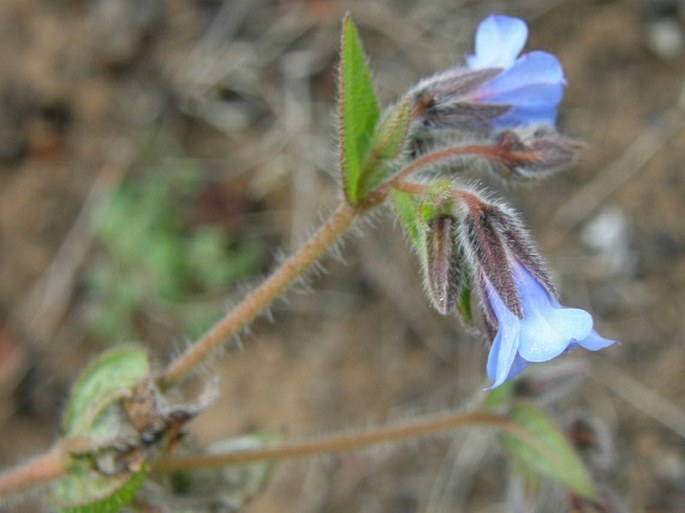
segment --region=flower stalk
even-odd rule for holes
[[[286,260],[257,288],[223,318],[212,327],[166,368],[157,381],[161,388],[166,389],[179,382],[209,357],[213,351],[235,335],[263,311],[282,293],[299,278],[328,250],[337,242],[350,227],[361,211],[347,203],[342,202],[329,218],[300,249]]]
[[[63,477],[67,471],[70,463],[72,454],[86,452],[97,449],[103,442],[81,437],[64,439],[42,454],[35,457],[23,464],[0,473],[0,499],[12,493],[18,493],[29,487],[43,484]]]
[[[38,456],[24,464],[16,468],[8,470],[0,475],[0,498],[4,497],[11,493],[16,493],[32,486],[48,482],[63,476],[66,472],[69,461],[68,455],[59,446]]]
[[[262,461],[296,458],[357,450],[384,443],[396,442],[430,435],[441,432],[474,425],[486,426],[498,429],[529,443],[535,443],[528,433],[505,416],[479,411],[473,411],[418,418],[406,423],[381,427],[371,430],[349,434],[336,435],[322,439],[247,450],[222,454],[204,454],[184,456],[167,456],[157,461],[151,470],[158,472],[166,472],[251,463]]]

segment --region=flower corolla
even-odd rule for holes
[[[486,283],[486,300],[497,321],[498,330],[489,354],[487,365],[488,376],[493,383],[490,388],[494,388],[515,377],[532,363],[548,361],[571,349],[579,346],[592,351],[596,351],[612,345],[614,341],[601,337],[593,328],[592,315],[581,309],[563,307],[526,267],[519,262],[514,262],[511,269],[522,308],[522,317],[518,316],[506,306],[494,287]]]
[[[498,15],[491,15],[482,22],[477,29],[475,41],[475,53],[467,57],[467,67],[472,71],[496,68],[503,70],[469,94],[471,100],[482,104],[509,105],[510,109],[491,121],[497,129],[512,127],[540,124],[555,126],[558,106],[562,98],[565,81],[562,67],[555,55],[542,51],[533,51],[519,56],[527,40],[528,30],[526,23],[521,19]]]

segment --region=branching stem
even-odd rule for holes
[[[444,165],[464,157],[478,157],[486,159],[493,159],[498,157],[498,153],[496,147],[492,145],[468,145],[466,146],[452,146],[433,151],[422,156],[412,161],[399,171],[389,180],[370,193],[365,200],[365,204],[375,205],[385,200],[391,189],[402,189],[407,186],[406,179],[411,175],[437,166]]]
[[[451,147],[429,153],[413,161],[370,194],[358,205],[350,205],[343,201],[327,220],[298,251],[287,259],[258,287],[172,362],[158,377],[159,387],[166,389],[180,382],[209,357],[211,353],[245,327],[312,266],[345,234],[356,218],[384,202],[393,188],[420,195],[426,185],[407,181],[409,175],[466,155],[494,158],[492,146],[471,146]],[[479,412],[420,419],[404,424],[380,428],[372,431],[336,436],[319,440],[219,455],[202,455],[178,457],[163,457],[155,465],[155,470],[162,471],[234,464],[338,452],[366,447],[371,445],[419,437],[468,425],[478,424],[496,427],[522,439],[527,438],[525,433],[505,417]],[[0,497],[63,476],[67,469],[74,440],[65,440],[48,451],[25,464],[0,475]]]
[[[356,217],[385,201],[391,189],[403,187],[406,178],[413,173],[468,155],[492,158],[493,146],[470,145],[461,147],[451,147],[429,153],[417,159],[403,168],[390,180],[368,195],[360,205],[354,206],[342,202],[331,216],[298,251],[290,257],[256,289],[251,293],[235,308],[228,313],[167,367],[158,379],[158,384],[164,389],[177,383],[190,373],[216,349],[240,331],[265,309],[310,267],[346,232]]]

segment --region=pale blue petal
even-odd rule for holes
[[[504,130],[514,127],[540,125],[544,125],[554,127],[556,123],[557,115],[556,109],[546,109],[538,111],[527,110],[525,109],[513,108],[505,114],[491,121],[492,126],[499,130]]]
[[[524,21],[516,18],[499,15],[492,15],[481,22],[476,33],[475,46],[475,55],[467,57],[467,63],[470,69],[496,68],[507,68],[512,65],[523,48],[528,37],[528,28]]]
[[[490,303],[497,318],[499,327],[488,357],[487,368],[488,377],[494,382],[490,388],[495,388],[505,382],[509,377],[510,371],[513,364],[518,355],[519,334],[520,322],[517,316],[510,311],[503,303],[497,294],[493,291],[488,294]]]
[[[517,354],[511,367],[508,375],[506,379],[510,380],[516,377],[526,369],[531,363],[521,357],[520,354]]]
[[[575,343],[586,349],[593,351],[597,351],[613,345],[616,342],[613,340],[604,338],[599,335],[595,330],[591,330],[590,335],[585,338],[581,340],[576,339]]]
[[[519,58],[513,66],[488,82],[478,89],[473,96],[474,100],[484,103],[508,104],[513,107],[499,118],[492,121],[497,128],[502,128],[519,125],[542,124],[555,125],[558,106],[563,97],[565,81],[563,75],[563,70],[558,60],[552,55],[545,52],[533,52]]]
[[[601,337],[593,328],[593,320],[589,313],[581,309],[563,307],[532,273],[527,267],[515,259],[510,266],[522,306],[522,319],[508,309],[491,285],[487,284],[487,299],[498,322],[498,331],[488,357],[487,373],[493,383],[489,389],[497,387],[520,374],[531,363],[548,361],[577,346],[596,351],[612,345],[614,341]]]
[[[531,364],[525,360],[517,353],[509,369],[508,373],[504,379],[500,379],[484,390],[491,390],[499,386],[505,382],[514,379],[526,369]],[[495,380],[497,377],[491,377],[491,380]]]
[[[536,84],[556,84],[565,85],[565,80],[562,66],[556,57],[549,53],[541,51],[533,51],[522,56],[514,62],[512,66],[502,73],[491,80],[485,85],[485,89],[489,91],[503,91],[525,87]]]
[[[563,85],[559,84],[536,83],[510,89],[495,92],[491,91],[486,91],[477,98],[484,103],[511,104],[514,108],[523,111],[538,111],[542,112],[547,111],[556,112],[556,109],[562,98],[564,90]]]
[[[547,108],[536,110],[515,107],[502,116],[491,121],[492,125],[498,130],[505,130],[513,127],[545,125],[551,127],[555,127],[557,116],[557,108]]]
[[[565,351],[573,339],[586,339],[592,330],[592,317],[582,309],[560,308],[549,307],[531,311],[527,309],[524,301],[524,319],[521,324],[519,352],[524,359],[531,362],[541,362],[548,361],[558,356]]]
[[[525,266],[518,264],[514,266],[514,276],[523,307],[523,318],[520,329],[519,353],[526,361],[537,362],[549,361],[564,352],[573,339],[581,340],[587,338],[591,334],[593,322],[591,315],[581,309],[562,308],[559,304]]]
[[[505,382],[509,377],[511,368],[518,354],[518,339],[519,323],[518,319],[514,316],[512,321],[507,324],[500,324],[500,328],[496,336],[488,357],[487,368],[488,377],[494,382],[489,388],[491,389],[499,386]]]
[[[518,261],[514,261],[512,267],[512,272],[518,292],[521,297],[522,302],[527,302],[531,305],[539,305],[539,307],[560,307],[559,303],[533,275],[526,266]]]

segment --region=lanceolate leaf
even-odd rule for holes
[[[510,434],[501,434],[500,440],[503,447],[525,468],[553,479],[563,486],[577,494],[590,499],[596,497],[596,490],[581,460],[566,438],[556,425],[543,410],[530,404],[518,404],[511,410],[510,418],[529,435],[528,441],[523,437],[517,437]]]
[[[359,189],[363,166],[369,152],[374,131],[380,116],[380,111],[366,60],[358,34],[349,14],[344,17],[342,37],[339,76],[339,142],[340,166],[346,197],[349,203],[354,204],[359,200]]]

